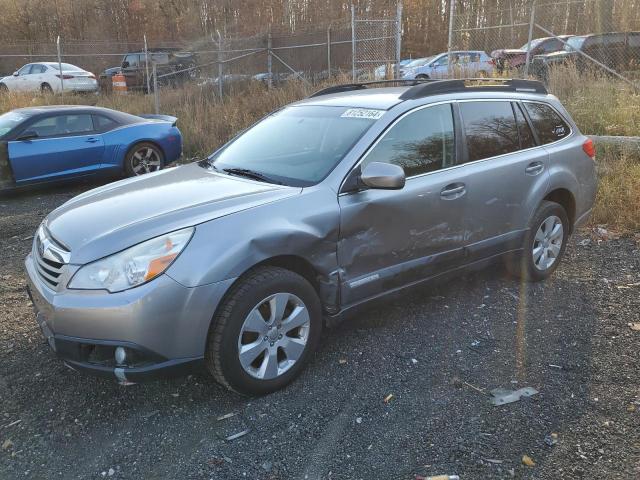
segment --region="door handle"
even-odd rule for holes
[[[450,184],[443,188],[440,193],[441,198],[448,200],[456,199],[462,196],[466,193],[466,186],[461,183],[453,183],[455,184]]]
[[[95,143],[99,141],[97,138],[90,138],[86,140],[86,142],[91,143]]]
[[[525,174],[534,176],[540,174],[544,169],[544,164],[540,162],[533,162],[528,165],[525,169]]]

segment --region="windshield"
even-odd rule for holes
[[[535,39],[531,41],[531,49],[535,49],[544,39]],[[521,50],[528,51],[529,49],[529,42],[525,43],[520,49]]]
[[[585,37],[572,37],[568,39],[567,39],[563,49],[566,51],[571,51],[580,50],[585,40]]]
[[[0,137],[8,133],[24,121],[27,117],[26,115],[15,112],[10,112],[0,115]]]
[[[265,118],[210,157],[209,162],[218,171],[239,169],[256,174],[265,180],[293,186],[309,186],[322,180],[342,159],[367,130],[385,111],[357,108],[317,106],[292,106],[279,111]]]

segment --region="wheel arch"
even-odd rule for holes
[[[548,193],[543,200],[551,201],[560,204],[564,209],[569,219],[569,223],[570,233],[572,233],[576,219],[576,201],[575,197],[571,191],[565,188],[556,188]]]

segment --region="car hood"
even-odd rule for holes
[[[275,185],[217,173],[193,163],[187,165],[113,183],[84,193],[70,200],[49,214],[45,220],[45,225],[52,237],[71,251],[70,264],[83,264],[122,250],[145,240],[179,229],[200,224],[236,212],[286,198],[301,193],[301,188]]]

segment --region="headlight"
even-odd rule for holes
[[[75,289],[107,290],[112,293],[122,291],[142,284],[156,277],[165,271],[177,257],[187,244],[194,232],[194,228],[187,228],[148,240],[123,251],[81,267],[76,273],[69,284],[68,288]]]

